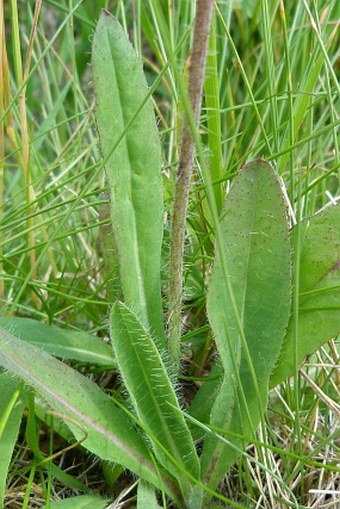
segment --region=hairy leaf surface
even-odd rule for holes
[[[178,465],[186,470],[197,479],[199,479],[199,464],[192,438],[180,409],[177,398],[160,355],[152,338],[135,315],[123,303],[118,303],[112,308],[111,321],[111,337],[116,359],[122,376],[139,419],[149,434],[157,457],[162,463],[179,481],[186,500],[190,497],[192,487],[185,475],[181,473]],[[173,463],[159,446],[159,442],[173,458]]]
[[[221,388],[212,409],[210,424],[250,438],[258,425],[266,405],[269,377],[278,356],[288,321],[290,304],[290,247],[285,206],[279,182],[275,173],[269,164],[260,159],[246,165],[236,177],[225,204],[216,243],[216,258],[212,273],[208,296],[208,315],[224,370],[224,377]],[[204,481],[214,488],[221,476],[232,465],[239,453],[234,449],[233,445],[243,448],[244,444],[237,439],[230,437],[231,447],[226,446],[213,436],[208,436],[204,446],[202,461]]]
[[[96,115],[101,147],[111,192],[111,208],[112,223],[119,261],[121,285],[125,301],[153,334],[162,348],[165,344],[160,286],[160,271],[161,247],[163,232],[163,206],[160,147],[158,131],[141,63],[122,28],[116,19],[103,9],[97,25],[93,41],[92,57],[94,89],[96,101]]]
[[[314,353],[321,345],[340,334],[340,205],[327,207],[324,211],[302,221],[298,227],[301,247],[300,255],[299,306],[297,348],[297,356],[296,360],[299,365],[307,355]],[[275,369],[271,376],[270,385],[274,386],[293,374],[295,369],[294,364],[295,334],[294,315],[292,310],[286,337]],[[291,239],[293,249],[297,249],[297,227],[293,227]]]
[[[89,379],[48,354],[29,344],[19,340],[5,330],[0,328],[0,364],[8,371],[24,381],[38,392],[51,407],[65,416],[65,422],[77,440],[83,439],[86,431],[88,437],[81,443],[86,449],[104,459],[116,462],[131,470],[137,475],[158,486],[159,478],[147,447],[141,436],[134,428],[123,412],[115,405],[112,399],[108,396],[93,382]],[[176,499],[176,485],[168,476],[164,475],[163,480],[165,489]]]

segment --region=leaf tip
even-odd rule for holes
[[[107,9],[103,8],[101,11],[101,14],[104,16],[112,16],[112,15]]]

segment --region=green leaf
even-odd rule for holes
[[[289,316],[290,300],[290,247],[285,206],[278,178],[269,164],[262,160],[257,160],[246,165],[237,176],[227,198],[219,229],[216,233],[216,258],[212,272],[208,296],[208,315],[224,370],[224,375],[221,389],[212,408],[210,424],[250,438],[258,425],[264,412],[267,400],[269,376],[279,354]],[[220,478],[233,463],[239,454],[235,447],[242,448],[246,445],[234,437],[229,438],[232,445],[228,446],[210,434],[205,441],[202,459],[203,481],[214,489]]]
[[[337,336],[340,332],[340,205],[329,207],[312,217],[306,219],[293,229],[291,235],[291,241],[293,249],[297,249],[298,228],[301,248],[300,254],[299,305],[297,348],[297,364],[301,364],[306,356],[312,354],[327,341]],[[271,377],[270,385],[274,386],[293,374],[295,370],[294,362],[295,334],[294,314],[292,309],[288,328],[281,353]]]
[[[4,507],[4,499],[7,474],[13,451],[18,435],[20,425],[23,411],[26,403],[26,398],[22,390],[18,385],[18,381],[9,376],[7,373],[2,372],[0,375],[0,391],[1,395],[0,400],[0,449],[1,453],[0,468],[0,507]]]
[[[89,492],[90,490],[88,486],[77,478],[69,474],[52,461],[46,461],[46,457],[40,450],[39,436],[37,428],[37,423],[36,416],[44,422],[48,428],[53,429],[53,433],[57,432],[61,436],[66,440],[72,442],[73,441],[73,434],[70,429],[66,426],[65,421],[52,414],[51,410],[41,398],[36,398],[29,392],[27,406],[28,414],[26,420],[26,429],[25,436],[27,444],[35,459],[35,464],[40,463],[39,468],[46,469],[51,477],[60,482],[63,486],[83,492]]]
[[[212,17],[209,40],[209,50],[207,57],[204,87],[206,115],[207,115],[208,141],[210,157],[211,178],[214,183],[214,193],[216,206],[219,214],[221,212],[224,196],[224,182],[222,154],[221,133],[221,110],[219,97],[220,93],[219,86],[218,65],[216,37],[216,21],[214,15]]]
[[[138,417],[153,443],[156,456],[164,466],[180,483],[184,497],[187,500],[191,493],[192,485],[180,469],[181,467],[190,473],[194,478],[199,479],[199,463],[195,448],[190,433],[180,409],[178,401],[159,353],[152,338],[133,312],[124,304],[118,303],[113,306],[111,317],[111,339],[118,366]],[[163,448],[172,456],[173,461],[165,454]]]
[[[223,369],[219,359],[217,359],[208,377],[202,384],[195,396],[188,410],[188,413],[197,420],[203,423],[208,423],[212,407],[221,389],[221,383],[223,379]],[[189,421],[191,432],[195,439],[202,438],[202,428],[194,425]]]
[[[36,346],[46,352],[65,359],[69,359],[105,367],[110,368],[114,367],[114,361],[111,346],[85,332],[72,330],[63,329],[36,321],[28,318],[8,317],[10,318],[0,318],[0,326],[22,340]]]
[[[105,509],[108,505],[109,501],[106,499],[97,495],[80,495],[82,496],[77,496],[52,502],[51,501],[48,505],[44,505],[42,509],[101,509]]]
[[[144,481],[140,481],[138,485],[137,496],[137,509],[160,509],[161,506],[157,503],[157,500],[154,487]]]
[[[157,486],[159,482],[160,467],[156,468],[155,464],[152,460],[148,449],[140,434],[134,428],[123,412],[115,405],[112,399],[108,396],[91,380],[44,352],[35,347],[16,338],[0,327],[0,364],[8,371],[32,386],[52,408],[64,415],[64,420],[77,440],[84,439],[86,429],[87,437],[82,443],[84,447],[104,460],[114,461],[133,471],[134,473]],[[165,489],[176,501],[178,488],[171,478],[162,473],[162,481]]]
[[[163,234],[163,203],[161,173],[161,161],[159,137],[146,82],[141,63],[118,21],[103,9],[97,25],[93,41],[92,60],[97,123],[104,162],[112,195],[112,224],[119,258],[120,276],[124,300],[153,334],[160,347],[165,347],[165,339],[160,284],[161,247]]]

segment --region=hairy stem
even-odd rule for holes
[[[183,282],[183,264],[185,229],[188,200],[195,148],[193,129],[198,128],[201,106],[202,94],[205,71],[205,65],[208,43],[209,30],[213,6],[213,0],[197,0],[195,24],[192,48],[190,58],[188,84],[188,93],[191,105],[191,109],[187,113],[183,126],[182,139],[179,161],[176,178],[175,193],[172,220],[170,256],[169,291],[169,352],[174,371],[178,371],[180,355],[181,317]]]

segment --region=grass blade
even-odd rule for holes
[[[216,20],[214,15],[212,18],[209,41],[209,51],[207,56],[205,81],[204,85],[205,101],[205,105],[207,117],[208,137],[208,144],[210,152],[210,157],[211,179],[214,184],[214,191],[216,206],[220,214],[223,204],[224,191],[223,176],[223,169],[221,135],[221,110],[219,97],[220,93],[218,79],[218,65],[216,39]]]
[[[126,35],[117,20],[103,9],[94,35],[92,59],[97,122],[104,162],[112,195],[112,222],[119,260],[120,276],[124,299],[142,320],[143,324],[151,330],[160,346],[164,347],[165,343],[160,285],[160,271],[161,245],[163,233],[163,203],[162,192],[160,146],[157,128],[142,67]]]
[[[2,372],[0,375],[1,396],[0,401],[0,449],[1,453],[0,470],[0,507],[4,507],[4,499],[6,483],[7,473],[15,444],[17,439],[23,411],[26,404],[26,399],[18,386],[18,382],[11,377],[6,373]]]

